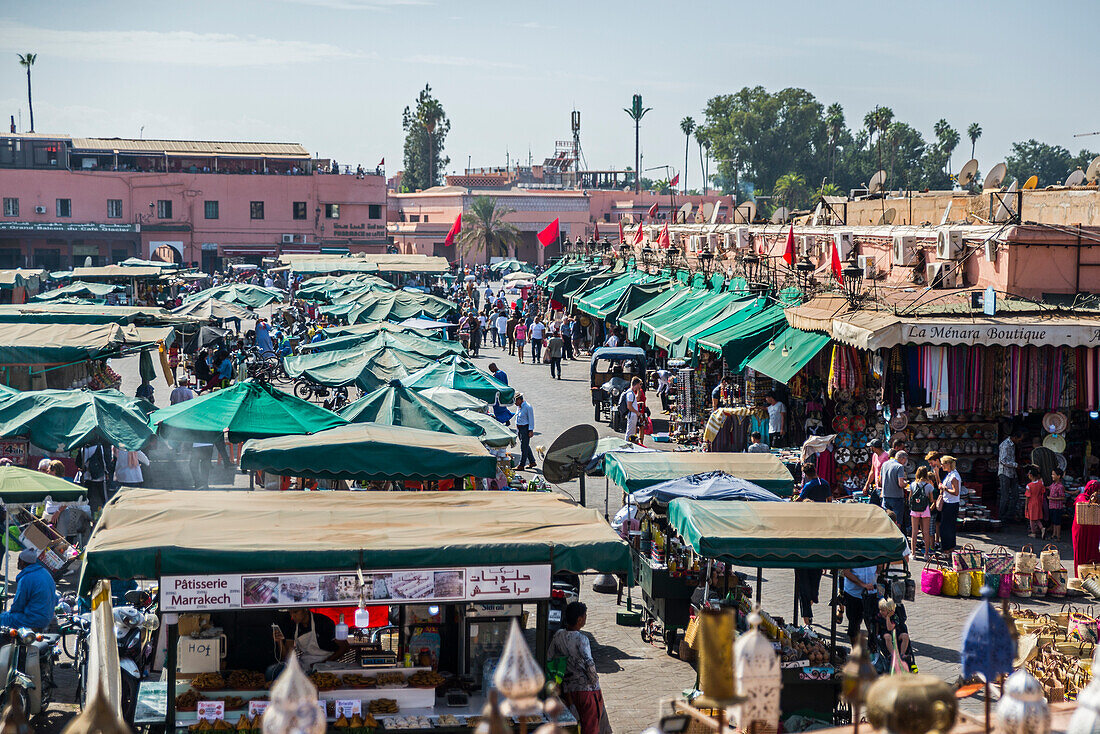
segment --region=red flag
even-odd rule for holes
[[[832,250],[831,261],[831,269],[834,276],[839,284],[843,285],[843,276],[841,262],[836,242],[834,241]]]
[[[548,226],[538,233],[537,237],[542,246],[546,247],[559,239],[559,218],[555,218]]]
[[[454,245],[454,241],[457,234],[461,233],[461,212],[456,217],[456,218],[445,239],[445,245],[450,246]]]
[[[598,219],[595,224],[594,240],[598,241],[599,239],[599,232]]]
[[[639,222],[637,231],[633,239],[632,245],[637,245],[641,244],[644,238],[643,227],[642,223]]]
[[[381,168],[385,166],[385,161],[384,157],[383,157],[380,162],[378,167]]]
[[[670,186],[674,187],[678,185],[679,183],[679,178],[680,180],[679,174],[677,174],[671,179],[670,184]]]
[[[654,203],[647,212],[647,216],[650,218],[655,218],[657,214],[658,210],[658,203]]]
[[[789,230],[786,243],[786,247],[783,258],[789,266],[793,267],[797,261],[797,257],[795,249],[793,230],[793,223]]]
[[[658,245],[667,249],[670,245],[670,237],[669,232],[668,223],[666,222],[659,236],[658,241]]]
[[[619,243],[622,244],[625,242],[623,228],[622,224],[622,220],[620,218],[618,225]]]

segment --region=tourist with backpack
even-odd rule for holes
[[[931,518],[931,506],[933,499],[934,486],[930,480],[931,472],[929,467],[923,466],[917,469],[915,477],[909,488],[909,503],[911,522],[911,547],[914,554],[917,548],[918,528],[923,535],[925,558],[932,552],[933,544],[930,532]]]

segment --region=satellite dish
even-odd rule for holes
[[[711,215],[709,217],[708,222],[711,224],[716,224],[721,212],[722,206],[722,201],[717,201],[714,205]]]
[[[785,207],[778,207],[771,216],[770,222],[777,224],[785,222],[791,212]]]
[[[868,193],[873,194],[881,191],[886,180],[886,172],[883,170],[878,170],[872,177],[868,186]]]
[[[978,161],[975,159],[971,159],[963,166],[958,175],[958,184],[962,187],[967,187],[973,182],[978,170]]]
[[[704,202],[700,207],[699,212],[704,220],[706,220],[710,217],[714,207],[713,203],[708,202]]]
[[[1100,156],[1098,156],[1091,161],[1086,170],[1085,175],[1087,181],[1095,183],[1100,177]]]
[[[1085,173],[1078,167],[1074,172],[1073,171],[1065,181],[1064,186],[1069,187],[1080,186],[1084,184],[1086,179]]]
[[[756,214],[756,207],[754,202],[749,201],[741,204],[736,207],[734,211],[734,223],[751,224],[755,218]]]
[[[692,203],[685,203],[680,209],[678,213],[678,222],[686,223],[691,215],[693,207]]]
[[[1006,164],[1002,162],[994,166],[986,176],[983,185],[983,190],[999,189],[1003,182],[1004,178],[1007,173],[1007,169]]]
[[[999,200],[997,210],[992,220],[997,223],[1009,221],[1013,212],[1011,205],[1013,200],[1012,197],[998,197]],[[1011,193],[1016,191],[1018,187],[1018,183],[1016,179],[1007,187],[1007,193]]]
[[[897,212],[895,208],[891,207],[882,212],[877,223],[879,225],[891,225],[896,217]]]
[[[556,484],[561,484],[581,477],[583,495],[583,479],[586,466],[595,454],[599,438],[596,428],[589,424],[581,424],[566,430],[552,443],[543,460],[543,474],[547,481]]]
[[[88,255],[85,259],[84,264],[85,267],[92,267],[93,263],[92,257]]]
[[[1036,188],[1038,183],[1037,175],[1031,175],[1025,182],[1022,187],[1022,189],[1027,190],[1032,190]]]

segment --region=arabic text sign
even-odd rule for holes
[[[535,599],[545,599],[550,597],[551,579],[551,565],[499,565],[491,566],[467,567],[466,572],[466,599],[472,601]]]

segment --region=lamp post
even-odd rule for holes
[[[641,190],[640,183],[640,122],[642,118],[652,108],[647,108],[643,107],[642,98],[641,94],[634,94],[632,100],[632,106],[623,110],[634,120],[635,128],[635,193],[639,195]]]
[[[859,267],[857,262],[853,256],[842,269],[842,276],[843,280],[842,285],[846,300],[851,308],[857,308],[862,301],[864,296],[862,286],[864,278],[863,269]]]
[[[813,275],[815,268],[811,262],[804,260],[800,260],[795,266],[795,274],[797,286],[802,293],[808,295],[814,286],[815,282]]]

